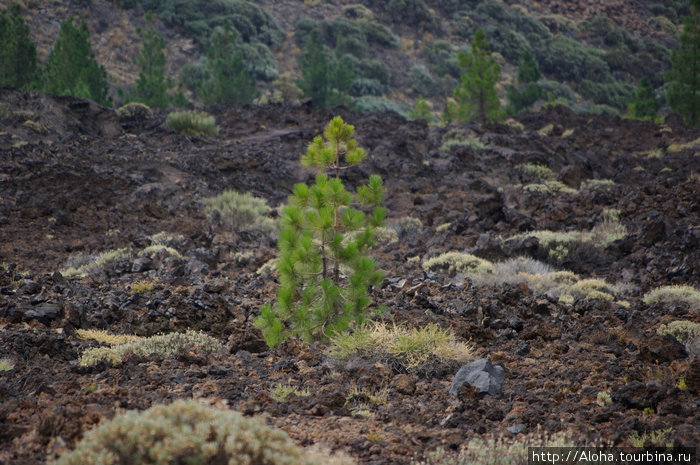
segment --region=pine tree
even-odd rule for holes
[[[326,50],[319,36],[317,29],[312,29],[309,34],[303,51],[299,59],[302,77],[299,83],[299,87],[305,96],[311,97],[314,106],[318,108],[329,108],[335,105],[349,103],[350,98],[348,94],[351,86],[357,75],[349,58],[344,52],[344,47],[341,40],[333,53]]]
[[[206,65],[207,77],[200,85],[198,89],[198,94],[204,104],[208,105],[233,103],[242,104],[250,103],[257,97],[256,82],[245,66],[242,53],[236,49],[237,34],[230,24],[223,28],[217,27],[211,37]]]
[[[518,78],[519,88],[513,85],[509,86],[507,93],[507,98],[509,103],[505,112],[511,115],[516,115],[529,107],[542,97],[542,89],[536,82],[540,79],[541,75],[536,62],[530,51],[526,50],[521,58],[518,70]]]
[[[89,41],[89,32],[86,22],[82,17],[76,25],[74,17],[62,21],[58,37],[47,60],[43,75],[43,87],[44,91],[58,95],[70,95],[92,99],[103,105],[111,105],[111,98],[108,93],[105,68],[97,63]]]
[[[695,125],[700,124],[700,0],[691,0],[691,14],[686,18],[681,36],[679,49],[672,52],[671,57],[672,68],[665,74],[665,80],[670,83],[666,96],[668,102],[675,112],[683,116],[688,124]]]
[[[15,3],[7,9],[0,11],[0,84],[17,88],[27,89],[36,82],[38,73],[36,48],[30,37],[30,31],[21,14],[21,7]]]
[[[134,101],[143,103],[151,107],[164,108],[168,107],[169,103],[167,92],[173,85],[172,81],[165,76],[166,57],[165,52],[165,41],[157,32],[153,25],[152,13],[149,11],[146,15],[147,29],[137,29],[142,42],[142,47],[136,63],[140,71],[139,76],[131,92],[127,97],[127,101]]]
[[[490,54],[489,48],[483,29],[477,29],[471,44],[471,53],[467,55],[463,52],[458,53],[458,63],[463,72],[461,76],[461,85],[456,87],[453,94],[456,104],[448,105],[448,118],[457,121],[477,120],[483,124],[500,118],[500,104],[495,86],[499,79],[501,70],[500,66]]]
[[[302,53],[299,59],[302,77],[299,82],[299,86],[305,96],[311,97],[314,106],[318,108],[327,108],[330,99],[331,91],[331,82],[330,78],[331,66],[331,61],[327,55],[318,33],[317,29],[311,29]]]
[[[656,116],[660,106],[655,94],[651,81],[647,77],[643,77],[640,82],[635,94],[632,104],[634,112],[634,116],[639,119],[653,121]]]
[[[409,118],[412,120],[424,120],[429,123],[433,122],[430,105],[421,95],[416,101],[413,109],[409,113]]]
[[[339,176],[341,171],[360,162],[366,157],[366,153],[353,138],[355,128],[336,116],[326,128],[323,135],[315,138],[301,159],[303,165],[316,167],[318,171],[314,185],[296,184],[283,212],[278,247],[279,290],[276,304],[264,306],[255,321],[256,327],[260,328],[269,346],[274,347],[290,336],[297,336],[307,341],[319,339],[348,328],[351,323],[361,323],[368,317],[371,300],[367,293],[370,287],[381,282],[383,275],[377,270],[375,261],[363,254],[373,242],[375,228],[383,224],[387,211],[379,205],[382,200],[384,188],[381,178],[375,175],[370,176],[368,184],[359,187],[355,195],[347,191]]]

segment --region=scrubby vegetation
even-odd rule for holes
[[[186,348],[190,348],[204,354],[223,351],[223,345],[217,340],[203,333],[194,331],[188,331],[184,333],[172,333],[164,335],[159,335],[143,338],[111,336],[97,331],[86,331],[79,333],[82,337],[93,339],[109,344],[109,347],[98,347],[85,350],[80,357],[79,362],[80,366],[91,366],[103,361],[111,365],[120,365],[127,354],[131,354],[138,357],[146,357],[152,354],[156,354],[162,357],[169,357]]]
[[[267,216],[271,209],[267,204],[266,200],[256,197],[249,193],[240,193],[234,190],[226,190],[215,197],[204,199],[206,211],[210,216],[216,212],[217,217],[227,226],[237,231],[254,231],[271,232],[277,229],[276,221]]]
[[[407,372],[435,376],[455,370],[473,357],[471,345],[458,341],[452,332],[441,328],[436,323],[419,328],[409,328],[402,326],[377,323],[368,323],[351,332],[341,333],[331,337],[331,347],[328,351],[332,357],[343,360],[353,356],[358,356],[375,362],[380,361],[393,369],[397,373]]]
[[[88,432],[75,450],[62,455],[54,465],[115,465],[119,463],[240,463],[244,461],[261,465],[284,465],[336,463],[328,454],[318,454],[321,461],[312,460],[306,452],[294,444],[283,431],[269,428],[261,418],[247,418],[222,406],[209,406],[194,400],[179,400],[167,405],[155,405],[143,412],[133,411],[124,413]]]
[[[216,125],[215,118],[211,115],[205,112],[193,111],[176,111],[168,114],[166,120],[166,124],[173,130],[178,133],[196,136],[210,136],[217,135],[220,128]]]
[[[663,305],[686,305],[692,309],[696,310],[700,309],[700,291],[689,285],[674,285],[670,286],[664,286],[653,290],[644,295],[644,302],[650,305],[662,304]]]

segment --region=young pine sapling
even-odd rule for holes
[[[339,117],[335,117],[324,130],[323,136],[317,136],[309,145],[307,151],[301,158],[302,164],[319,169],[312,186],[302,183],[296,184],[283,211],[278,246],[279,287],[277,300],[274,305],[265,305],[254,322],[272,348],[291,336],[297,336],[308,342],[345,330],[353,323],[362,323],[370,313],[371,299],[368,295],[369,287],[380,283],[383,277],[374,260],[365,255],[366,250],[372,245],[376,228],[384,223],[386,211],[381,205],[384,189],[382,179],[377,175],[370,176],[368,184],[359,187],[355,195],[347,191],[340,178],[340,172],[359,163],[368,155],[353,138],[354,126],[347,124]]]

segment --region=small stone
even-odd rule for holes
[[[521,423],[519,423],[506,428],[509,433],[516,435],[524,431],[525,427],[525,425]]]
[[[501,388],[505,377],[505,372],[501,366],[493,365],[488,359],[481,359],[462,366],[456,374],[449,391],[455,397],[460,386],[467,383],[477,388],[480,393],[487,393],[493,396],[499,396],[502,392]]]

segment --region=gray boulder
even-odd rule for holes
[[[456,397],[458,390],[463,384],[467,383],[474,387],[481,393],[487,393],[493,396],[499,396],[502,392],[501,388],[506,375],[502,367],[497,365],[493,365],[488,359],[481,359],[462,366],[457,372],[452,383],[449,393]]]

